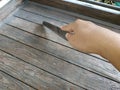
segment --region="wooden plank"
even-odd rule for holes
[[[63,0],[65,1],[61,0],[63,1],[59,0],[48,0],[50,1],[46,0],[31,0],[29,1],[34,1],[39,3],[42,4],[50,6],[57,8],[63,9],[64,10],[73,12],[81,14],[87,16],[101,20],[106,21],[112,23],[116,23],[114,24],[120,25],[120,21],[118,20],[120,16],[120,12],[117,10],[107,8],[101,7],[99,5],[99,7],[95,5],[87,3],[81,1],[71,0],[72,1],[68,0]]]
[[[43,38],[45,38],[52,41],[66,46],[75,49],[67,42],[65,42],[67,41],[57,35],[54,33],[50,31],[52,30],[47,30],[49,29],[44,27],[44,28],[39,24],[36,24],[25,20],[20,18],[14,17],[10,17],[11,19],[11,21],[7,22],[6,23],[13,26],[17,28],[20,28],[26,31],[34,34],[39,36]],[[98,55],[94,54],[90,54],[91,56],[99,58],[108,62],[109,61],[105,59]],[[42,29],[41,31],[40,28],[41,28],[45,29],[44,32],[45,30],[44,34]],[[53,21],[52,21],[53,23],[55,22]]]
[[[60,43],[61,44],[72,48],[68,42],[62,38],[57,35],[53,32],[47,28],[43,26],[40,24],[36,24],[22,19],[15,17],[10,17],[12,18],[9,22],[5,22],[8,24],[13,26],[17,28],[23,29],[23,30],[34,34],[41,37],[51,40],[57,43]],[[53,21],[55,20],[51,20],[52,23],[56,23],[56,22]],[[61,23],[57,22],[57,25],[61,25],[59,24]],[[44,19],[45,21],[48,19]]]
[[[42,20],[43,22],[43,18],[45,21],[49,21],[52,22],[57,25],[59,26],[60,25],[61,27],[61,23],[60,23],[61,21],[64,25],[64,23],[68,23],[72,22],[78,18],[80,18],[83,17],[79,15],[79,17],[78,16],[69,14],[58,9],[53,8],[37,4],[32,2],[28,2],[27,5],[22,9],[24,10],[26,10],[19,13],[21,14],[16,13],[18,14],[17,16],[26,20],[26,19],[28,20],[36,23],[37,22],[39,24],[43,23],[37,20]],[[117,28],[115,27],[120,28],[117,26],[108,24],[110,25],[108,26],[104,25],[104,23],[105,22],[96,21],[98,20],[93,20],[94,22],[101,26],[105,26],[104,27],[112,30],[116,32],[120,33],[120,30],[114,28]],[[58,38],[52,38],[54,39],[48,38],[51,40],[58,42],[58,40]],[[64,42],[61,44],[65,45],[72,47],[70,45],[65,42]],[[89,20],[91,18],[85,17],[84,16],[84,20],[85,18]],[[93,56],[101,58],[100,56],[96,55]],[[34,17],[38,18],[36,19],[32,18]],[[50,21],[49,19],[54,19]],[[61,38],[60,40],[59,38],[60,41],[59,42],[61,43]],[[24,13],[23,16],[21,13]],[[27,16],[24,15],[27,13]],[[103,25],[99,24],[102,23]],[[106,61],[108,60],[103,59]],[[52,37],[54,36],[52,35],[51,35]],[[57,40],[53,40],[56,39],[57,39]]]
[[[114,25],[115,24],[112,25],[111,23],[107,23],[101,20],[100,20],[93,18],[81,15],[82,14],[71,13],[67,11],[62,10],[47,6],[31,2],[27,2],[29,3],[24,7],[21,9],[35,14],[37,14],[45,17],[49,17],[56,20],[68,23],[72,22],[79,18],[84,20],[91,21],[103,27],[105,27],[111,29],[115,29],[116,28],[120,30],[120,26]]]
[[[70,19],[68,20],[68,19],[65,19],[65,21],[62,22],[60,22],[59,19],[58,20],[54,19],[54,16],[49,16],[49,15],[47,16],[47,13],[43,13],[43,14],[46,14],[44,16],[41,16],[41,14],[35,14],[37,11],[35,12],[35,10],[33,12],[35,12],[35,13],[31,13],[31,12],[26,12],[27,11],[19,10],[19,12],[14,15],[15,16],[22,19],[24,19],[32,22],[37,24],[42,24],[43,21],[47,21],[50,22],[60,27],[60,26],[66,25],[66,23],[70,23],[69,21],[70,21]],[[97,24],[101,26],[109,29],[118,33],[120,33],[120,30],[119,29],[116,29],[114,28],[115,26],[114,27],[104,26],[100,24]],[[74,21],[74,19],[71,19],[71,22],[73,22]],[[39,13],[40,11],[38,11]],[[63,17],[61,17],[62,19]],[[31,10],[32,11],[32,10]],[[48,16],[49,16],[49,17]],[[59,18],[60,18],[60,17]],[[66,18],[66,17],[65,17]],[[77,18],[76,18],[77,19]],[[117,27],[117,26],[116,27]]]
[[[19,81],[8,75],[0,71],[0,90],[36,90],[32,88]],[[0,57],[2,60],[1,54]],[[1,64],[1,59],[0,62]]]
[[[22,0],[13,0],[11,1],[4,7],[0,9],[0,22],[3,20],[12,12],[17,8],[17,6],[21,4]],[[8,10],[8,8],[9,8],[9,9]]]
[[[35,49],[29,47],[25,45],[5,37],[0,35],[0,49],[12,54],[13,55],[19,58],[20,58],[26,62],[30,63],[39,68],[43,69],[48,72],[59,77],[76,85],[80,87],[81,86],[87,89],[91,90],[95,89],[100,90],[105,89],[103,90],[108,90],[112,88],[116,89],[119,88],[120,88],[120,84],[116,82],[119,82],[119,77],[116,77],[117,80],[113,81],[109,79],[102,77],[84,69],[67,62],[66,62],[61,59],[59,59],[46,53],[42,51],[42,52]],[[21,33],[17,33],[17,36],[25,39],[26,38],[35,45],[34,43],[38,43],[38,40],[41,38],[36,37],[37,39],[37,41],[33,40],[33,36],[29,35],[28,35],[25,37],[22,36],[25,35]],[[41,44],[42,43],[46,43],[46,46],[50,46],[50,45],[49,41],[40,40]],[[61,53],[62,48],[59,47],[59,50],[55,50],[56,53]],[[87,59],[85,56],[83,59],[85,60]],[[11,32],[15,35],[16,36],[15,32]],[[55,48],[58,46],[52,46]],[[72,55],[76,55],[74,54],[69,54]],[[10,33],[9,36],[11,36]],[[39,46],[40,44],[40,43],[38,44]],[[13,29],[8,29],[11,30]],[[11,70],[7,71],[8,72]],[[44,45],[43,47],[45,47]],[[49,47],[48,49],[50,49]],[[19,66],[18,64],[17,66]],[[93,65],[92,67],[94,67]],[[54,53],[54,50],[53,51]]]
[[[109,29],[114,31],[118,33],[120,33],[120,30],[117,30],[120,29],[120,27],[115,25],[112,25],[107,23],[107,25],[103,22],[93,19],[90,19],[90,17],[85,17],[78,15],[80,16],[74,15],[70,14],[72,13],[63,12],[63,10],[55,9],[56,8],[49,7],[42,5],[31,2],[28,2],[26,6],[23,8],[21,9],[27,11],[25,14],[23,11],[24,15],[28,12],[30,14],[26,14],[28,15],[24,18],[22,17],[25,17],[21,15],[22,11],[18,17],[20,16],[21,19],[21,17],[26,20],[27,17],[27,21],[28,20],[36,23],[36,20],[37,19],[33,19],[31,20],[31,18],[35,17],[33,16],[38,17],[37,18],[39,17],[39,20],[43,20],[44,19],[45,21],[49,21],[48,19],[48,18],[51,19],[53,19],[49,22],[53,22],[53,24],[55,24],[59,26],[63,25],[59,22],[62,22],[63,24],[65,23],[69,23],[74,21],[78,18],[82,18],[82,19],[91,20],[95,23],[101,26]],[[70,47],[71,47],[69,44],[62,40],[63,41],[61,42],[61,38],[60,40],[59,38],[55,38],[54,37],[58,37],[53,35],[52,34],[51,32],[50,36],[51,36],[54,38],[48,37],[48,39],[55,41],[55,42],[62,43],[64,45],[66,45]],[[103,59],[102,57],[101,57],[97,55],[91,54],[92,55],[99,58]],[[29,15],[30,15],[34,17],[29,18]],[[39,23],[37,20],[37,23],[42,24],[41,23],[43,22]],[[23,26],[25,25],[20,24]],[[46,35],[49,36],[49,35],[50,34]],[[12,24],[11,22],[10,24]],[[116,27],[117,29],[115,29]],[[59,42],[58,41],[58,40],[59,39],[59,41]],[[108,60],[106,60],[104,59],[106,61]],[[35,14],[37,15],[34,15]]]
[[[65,24],[62,22],[57,21],[53,19],[51,19],[48,17],[46,17],[38,15],[28,12],[21,10],[16,14],[15,15],[15,16],[29,21],[39,24],[42,24],[43,21],[47,21],[59,26],[61,26]],[[70,47],[71,47],[68,43],[64,42],[63,46],[65,44],[66,45]],[[56,41],[58,42],[58,39],[59,38],[56,38],[52,39],[54,42],[54,40]],[[120,32],[120,30],[113,29],[114,31],[119,32]],[[60,41],[59,40],[60,44],[63,40],[61,42],[61,39],[59,39]],[[53,37],[52,34],[51,36]],[[55,39],[57,39],[57,40],[55,40]],[[39,28],[40,28],[40,27],[39,26]],[[55,35],[55,37],[56,37],[56,36]],[[101,57],[100,56],[100,58],[101,58]]]
[[[19,10],[19,12],[18,12],[13,16],[24,18],[25,20],[25,17],[27,21],[28,20],[37,24],[42,24],[42,23],[45,19],[43,18],[47,18],[48,23],[49,22],[51,22],[56,23],[54,24],[61,26],[66,24],[64,22],[60,22],[60,21],[49,17],[41,16],[37,14],[32,14],[34,13],[27,12],[23,10]],[[28,18],[32,17],[31,18],[31,19]],[[54,21],[55,22],[53,22],[53,21]]]
[[[26,63],[26,62],[23,61],[8,54],[2,51],[0,51],[0,70],[1,70],[9,74],[23,82],[31,86],[32,87],[33,87],[38,90],[85,90],[85,89],[78,87],[63,80],[46,72],[31,65]],[[1,87],[4,88],[8,87],[7,88],[6,90],[32,90],[34,90],[26,86],[21,84],[22,83],[19,83],[11,78],[9,77],[11,76],[4,77],[7,75],[3,74],[2,75],[4,75],[5,76],[1,76],[1,73],[0,75],[0,81],[3,81],[1,82],[0,83],[1,84],[0,87]],[[3,89],[1,90],[5,90],[6,89]],[[13,84],[16,83],[15,85]],[[0,88],[0,90],[2,89]]]
[[[70,23],[70,20],[71,22],[75,20],[75,17],[71,16],[67,14],[62,15],[59,11],[59,14],[56,10],[55,12],[54,9],[52,11],[51,7],[48,11],[47,8],[49,7],[44,8],[46,7],[42,7],[41,9],[40,5],[37,4],[33,5],[31,3],[26,6],[28,7],[24,7],[24,10],[27,10],[28,12],[21,10],[14,16],[16,16],[20,18],[22,18],[26,20],[31,21],[38,24],[42,24],[43,21],[47,21],[51,22],[56,25],[61,26],[65,24],[65,22]],[[118,30],[114,28],[106,26],[103,27],[106,27],[114,31],[119,32],[120,32],[120,30]],[[58,39],[58,38],[55,38],[53,39],[52,38],[53,42],[54,40],[55,39],[57,39],[57,40],[55,40],[56,42],[57,41],[58,43]],[[65,42],[64,43],[65,45],[70,46],[70,45]],[[101,58],[102,57],[98,56],[97,57]],[[34,12],[34,14],[32,13],[29,12]],[[57,16],[59,16],[58,18],[57,20]],[[60,41],[61,43],[61,38],[60,40],[59,43]],[[51,36],[53,37],[52,34]],[[95,56],[97,55],[93,55]],[[60,22],[61,21],[63,22]]]
[[[23,30],[31,33],[37,35],[41,37],[52,41],[66,46],[75,49],[67,42],[65,42],[67,41],[57,35],[46,28],[45,27],[43,28],[44,27],[40,24],[37,24],[27,21],[26,20],[15,17],[9,17],[12,19],[8,22],[5,22],[8,24],[13,26],[17,28],[19,28]],[[90,54],[94,57],[96,57],[106,61],[108,61],[103,58],[99,56],[94,54],[95,55]],[[45,20],[46,21],[47,21],[46,17]],[[54,19],[52,22],[54,23]],[[43,30],[39,30],[42,29],[43,29]],[[45,32],[42,31],[44,30]]]
[[[84,54],[76,51],[69,48],[53,42],[42,38],[40,37],[38,37],[41,36],[47,38],[54,40],[57,42],[59,41],[59,42],[63,44],[67,42],[64,41],[58,36],[50,30],[46,29],[43,29],[42,26],[26,21],[18,18],[14,18],[12,19],[13,21],[8,24],[10,24],[18,27],[19,28],[23,29],[23,31],[19,31],[19,29],[9,26],[4,26],[0,31],[0,33],[8,36],[22,42],[31,46],[35,48],[40,50],[45,51],[48,53],[50,53],[59,58],[61,58],[68,62],[72,63],[76,65],[81,66],[90,70],[94,72],[97,72],[101,74],[106,76],[105,72],[106,73],[108,73],[108,72],[115,75],[119,74],[119,72],[109,63],[107,63],[101,60],[98,60],[98,59]],[[30,40],[35,41],[38,43],[33,43],[27,40],[28,38],[26,37],[30,36],[32,37],[29,37]],[[21,36],[19,38],[17,35],[19,32]],[[40,36],[37,36],[35,36],[31,34],[29,34],[32,33]],[[49,45],[47,47],[46,45],[46,41]],[[54,51],[60,51],[58,52],[52,52]],[[75,57],[71,56],[74,55]],[[24,31],[28,31],[26,32],[24,32]],[[29,33],[27,33],[27,32],[31,32]],[[55,37],[57,38],[54,38]],[[44,42],[41,42],[42,41]]]
[[[113,25],[109,23],[107,23],[103,21],[93,18],[85,16],[83,16],[80,14],[78,15],[74,13],[72,13],[62,10],[47,6],[46,6],[39,4],[31,2],[28,2],[27,5],[24,5],[26,6],[21,9],[35,14],[45,17],[48,17],[52,19],[54,19],[60,22],[61,21],[65,23],[69,23],[74,21],[79,18],[82,19],[91,21],[99,25],[107,28],[112,29],[114,30],[115,28],[120,29],[120,26]]]
[[[59,22],[68,23],[75,21],[77,18],[77,17],[71,15],[63,12],[57,9],[50,7],[49,7],[35,3],[31,2],[27,2],[27,4],[20,10],[23,10],[33,13],[37,14],[42,16],[51,18],[51,19],[59,21]]]

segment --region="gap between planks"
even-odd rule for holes
[[[10,37],[5,35],[5,36],[14,40],[21,43],[26,45],[37,50],[41,51],[45,53],[53,56],[59,59],[64,60],[64,61],[79,67],[91,72],[95,73],[104,77],[105,77],[110,79],[112,79],[107,76],[113,77],[115,76],[111,74],[106,72],[106,73],[102,71],[100,70],[102,69],[98,69],[96,72],[96,70],[94,71],[83,66],[81,64],[79,65],[75,63],[71,62],[67,60],[67,61],[63,58],[61,58],[57,56],[56,56],[53,54],[49,52],[49,53],[44,50],[41,50],[36,48],[32,46],[27,44],[27,43],[22,42]],[[21,32],[21,29],[17,29],[20,30]],[[97,72],[100,71],[102,72]],[[12,36],[11,34],[10,36]],[[14,27],[13,26],[13,28],[14,28]],[[5,32],[5,29],[4,30]],[[14,32],[15,32],[15,31],[14,30]],[[4,33],[3,32],[3,34],[4,34]],[[93,59],[93,61],[94,61],[94,60]]]
[[[14,54],[18,55],[16,53],[18,52],[14,53]],[[48,63],[44,64],[47,65],[47,64]],[[40,66],[39,64],[38,66]],[[20,44],[20,43],[19,42],[19,44]],[[17,44],[17,46],[18,46],[18,45]],[[23,46],[23,45],[22,44],[22,46]],[[14,46],[14,48],[15,48],[15,47]],[[2,47],[2,49],[3,49],[3,48]],[[6,49],[7,49],[7,48],[6,47]],[[11,51],[11,50],[10,49],[10,51]],[[7,50],[7,52],[8,52],[8,51]],[[17,57],[18,57],[18,56],[17,55]],[[57,59],[57,61],[58,61],[58,60]],[[55,61],[54,60],[54,62],[55,62]],[[65,63],[65,62],[64,61],[64,63]],[[74,71],[74,70],[73,69],[73,71]]]
[[[12,76],[1,70],[0,71],[0,89],[5,90],[13,90],[11,89],[18,90],[22,90],[20,89],[25,90],[38,90],[34,88],[23,82]]]
[[[73,85],[70,83],[52,74],[51,74],[45,70],[38,68],[30,63],[26,62],[23,60],[2,50],[0,50],[0,54],[3,53],[6,57],[3,56],[5,60],[3,60],[1,61],[2,65],[0,67],[2,67],[2,69],[4,69],[4,71],[0,70],[3,72],[16,79],[26,84],[27,85],[28,85],[34,88],[34,89],[41,90],[40,86],[43,85],[40,80],[41,79],[43,78],[42,75],[43,72],[45,78],[45,76],[47,76],[46,78],[54,79],[53,80],[53,82],[50,81],[51,85],[54,81],[55,79],[55,82],[59,84],[59,83],[62,84],[62,83],[66,84],[65,86],[67,85],[68,88],[74,86],[72,87],[77,88],[74,90],[80,90],[78,89],[83,90],[87,90],[82,88],[81,86],[81,89],[79,85],[79,87],[75,85]],[[26,79],[25,81],[25,76],[23,80],[23,75],[27,75],[25,73],[17,73],[25,70],[27,71],[27,69],[30,70],[30,69],[35,70],[31,72],[35,73],[40,74],[39,78],[38,79],[35,75],[34,78],[32,74],[32,76],[31,78],[27,78]],[[16,62],[18,65],[16,66],[20,66],[23,65],[23,67],[28,67],[26,68],[19,68],[15,67]],[[9,71],[11,72],[7,72],[7,69],[4,68],[7,68],[9,68],[10,70]],[[14,70],[14,67],[16,71],[14,73],[11,69],[12,69]],[[29,77],[31,74],[29,72],[25,72],[29,74],[28,75]],[[64,89],[57,88],[57,89],[58,90],[62,90]],[[47,79],[45,79],[43,79],[43,83],[44,81],[45,80],[45,83]],[[10,58],[12,58],[8,61],[8,56]],[[5,63],[6,65],[5,67],[4,67],[3,66]],[[13,66],[12,63],[15,63]],[[36,86],[37,83],[39,86]],[[9,65],[6,64],[8,63],[9,62]],[[52,89],[52,90],[56,90],[56,89]],[[6,67],[7,65],[9,67]],[[32,82],[31,80],[32,80],[34,81]],[[50,89],[45,89],[48,90]],[[34,79],[30,79],[32,78]],[[15,73],[17,74],[14,74]],[[36,81],[37,80],[39,81]],[[60,81],[62,82],[59,82]]]
[[[18,29],[18,28],[17,27],[17,29]],[[24,30],[23,29],[23,31],[24,31]],[[63,59],[63,58],[62,57],[62,59]]]

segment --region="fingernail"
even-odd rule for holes
[[[62,29],[64,29],[64,26],[59,27]]]

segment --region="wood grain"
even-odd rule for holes
[[[54,8],[46,6],[31,2],[28,2],[26,6],[23,8],[21,9],[25,11],[21,11],[18,15],[18,12],[16,16],[16,13],[15,16],[19,17],[32,22],[40,24],[43,22],[43,18],[45,22],[46,21],[47,21],[51,22],[56,25],[60,26],[62,25],[61,23],[62,21],[63,25],[67,23],[70,23],[74,21],[79,18],[87,20],[90,20],[97,24],[101,26],[109,29],[114,31],[118,33],[120,33],[119,27],[120,29],[120,27],[115,25],[112,25],[108,23],[104,24],[106,23],[102,21],[102,22],[95,19],[90,19],[90,17],[85,17],[84,15],[84,17],[79,14],[80,15],[72,15],[72,14],[59,9]],[[47,35],[48,39],[49,39],[59,43],[63,43],[61,44],[66,45],[70,47],[72,47],[69,44],[62,40],[61,41],[61,37],[60,40],[58,37],[53,35],[54,34],[49,34]],[[101,58],[101,57],[97,55],[93,55],[96,57]],[[52,36],[53,38],[52,38],[48,36]],[[108,61],[106,60],[102,58],[103,60]],[[23,15],[20,13],[24,13]],[[41,22],[39,21],[40,19],[41,21]],[[14,25],[11,23],[10,23],[10,24]],[[17,25],[15,23],[13,24]],[[57,38],[54,38],[55,36]],[[37,19],[34,18],[36,17]],[[48,20],[51,19],[53,20]],[[12,21],[15,22],[14,20]],[[57,40],[59,39],[59,41]]]
[[[47,18],[49,17],[44,17],[39,15],[33,14],[32,13],[21,10],[15,15],[15,16],[19,18],[25,19],[25,20],[36,23],[37,24],[39,24],[39,26],[41,25],[43,21],[47,21],[59,26],[65,25],[64,24],[64,23],[57,21],[53,19]],[[54,37],[53,35],[49,35],[49,36],[52,36],[53,38],[52,40],[58,42],[58,36],[54,36],[57,37],[55,39]],[[69,44],[64,41],[64,44],[65,45],[69,46],[70,48],[71,46]],[[120,30],[113,29],[113,31],[120,32]],[[60,43],[63,42],[63,40],[59,39],[60,41],[59,40]],[[49,38],[51,39],[52,38],[48,37],[48,35],[47,35],[45,35]],[[37,27],[39,28],[41,27]],[[13,20],[13,22],[14,22],[14,21]],[[12,23],[11,22],[11,24],[12,24]],[[29,27],[30,27],[30,26],[29,25]],[[39,34],[39,33],[38,32],[38,34]]]
[[[19,28],[27,32],[29,32],[36,35],[47,39],[55,42],[66,46],[69,47],[71,47],[72,48],[68,42],[54,33],[54,32],[50,30],[41,24],[37,24],[27,21],[26,20],[15,17],[12,17],[12,20],[8,22],[7,23],[7,24],[17,28]],[[59,25],[61,24],[58,22],[57,23],[53,20],[51,20],[52,23],[56,23],[55,26],[56,24]],[[47,19],[42,20],[45,21],[47,21]]]
[[[106,28],[108,28],[114,30],[116,27],[119,31],[120,30],[120,26],[119,25],[117,26],[113,24],[112,26],[111,23],[107,23],[101,20],[100,20],[93,18],[85,16],[84,16],[80,14],[73,13],[59,9],[48,6],[35,3],[31,2],[29,2],[25,5],[26,6],[20,9],[24,10],[28,12],[32,12],[31,13],[39,15],[44,17],[48,17],[54,20],[56,20],[60,22],[66,23],[70,23],[76,20],[76,19],[80,19],[78,18],[85,20],[94,22],[94,23]]]
[[[16,12],[15,16],[32,22],[39,24],[42,24],[43,19],[50,22],[54,22],[52,23],[59,26],[65,25],[69,23],[73,22],[77,19],[79,18],[91,21],[98,25],[103,27],[106,28],[107,28],[113,31],[120,33],[120,26],[113,25],[109,23],[105,24],[105,22],[102,22],[98,20],[94,19],[93,20],[87,17],[77,16],[76,15],[72,16],[70,14],[66,13],[63,15],[64,12],[58,10],[54,10],[54,9],[49,7],[41,6],[37,4],[38,5],[34,4],[36,5],[30,3],[30,4],[27,5],[21,10],[17,13]],[[38,17],[39,19],[42,21],[38,21]],[[36,18],[36,19],[34,18],[35,16]],[[50,19],[52,20],[49,20]]]
[[[5,78],[10,81],[13,80],[13,82],[9,84],[12,88],[11,84],[20,85],[24,84],[20,88],[19,86],[18,90],[22,88],[23,89],[28,89],[29,90],[29,85],[32,89],[43,90],[87,90],[85,89],[92,90],[119,90],[120,88],[120,74],[110,63],[103,61],[101,60],[103,59],[93,57],[90,55],[85,54],[77,51],[72,48],[71,47],[67,42],[58,36],[50,30],[46,28],[41,25],[44,20],[52,23],[56,25],[61,26],[73,21],[77,18],[76,17],[71,15],[67,14],[62,15],[61,11],[57,10],[57,9],[41,6],[37,4],[33,3],[33,6],[31,2],[24,7],[16,13],[15,12],[14,16],[9,17],[9,23],[7,19],[4,25],[0,27],[0,70],[2,71],[2,75],[5,74]],[[61,0],[56,0],[57,2],[61,2]],[[0,87],[4,88],[1,84]],[[46,2],[46,0],[45,1],[41,0],[41,1]]]
[[[11,77],[8,75],[0,71],[0,90],[36,90],[32,88],[17,80],[12,77]],[[1,54],[0,52],[0,60],[1,58],[2,60]],[[1,64],[1,60],[0,61]]]
[[[91,21],[101,26],[114,30],[116,27],[119,31],[120,27],[120,26],[116,25],[112,25],[111,23],[104,22],[104,21],[89,17],[79,14],[73,13],[59,9],[58,9],[51,7],[35,3],[31,2],[29,2],[25,5],[26,6],[21,9],[31,13],[41,16],[45,17],[49,18],[48,17],[54,20],[65,23],[70,23],[74,21],[79,18],[82,19],[86,20]]]
[[[69,23],[74,21],[78,18],[69,14],[68,15],[66,11],[66,13],[61,10],[54,8],[39,4],[31,2],[29,2],[25,5],[26,6],[20,9],[23,10],[39,15],[45,17],[47,17],[54,20],[58,21],[60,24],[60,22],[65,23]]]
[[[22,0],[11,0],[6,6],[1,9],[0,10],[0,22],[2,22],[9,14],[15,10],[18,6],[19,5],[21,4]],[[8,10],[8,8],[9,8],[9,9]]]
[[[0,70],[2,70],[7,73],[20,80],[23,82],[24,82],[38,90],[73,90],[71,89],[76,90],[86,90],[71,84],[61,79],[46,72],[35,67],[31,65],[26,63],[23,61],[12,56],[7,54],[2,51],[0,51]],[[0,80],[3,82],[0,82],[3,86],[0,85],[0,87],[4,88],[8,87],[9,88],[5,90],[32,90],[34,89],[30,89],[28,86],[22,85],[19,81],[19,83],[14,80],[11,78],[9,78],[10,76],[6,76],[9,77],[7,78],[3,76],[2,77],[0,73],[1,78]],[[9,82],[9,80],[11,80],[14,82]],[[13,84],[16,83],[15,85]],[[6,89],[1,89],[4,90]],[[4,86],[6,87],[3,87]]]
[[[78,16],[69,14],[60,10],[54,8],[41,5],[35,3],[29,2],[25,7],[16,14],[14,15],[16,16],[23,19],[39,24],[42,24],[43,21],[48,21],[56,25],[61,26],[67,23],[70,23],[74,21],[75,20],[80,17],[81,18],[80,14],[79,17]],[[120,33],[120,30],[114,28],[119,28],[119,27],[115,25],[107,24],[109,26],[106,26],[106,23],[104,26],[104,22],[102,22],[95,20],[91,20],[93,21],[97,24],[104,27],[112,30],[116,32]],[[57,36],[50,35],[53,37],[53,39],[50,38],[50,40],[52,40],[58,42],[58,38],[54,38],[55,37]],[[70,45],[65,42],[62,43],[63,44],[71,47]],[[86,20],[88,20],[91,18],[86,17],[85,16],[84,19],[86,18]],[[61,44],[61,40],[60,38],[59,41]],[[102,58],[98,56],[97,56],[97,57]],[[100,24],[101,22],[102,24],[102,25]],[[97,55],[93,55],[95,56]],[[14,20],[13,21],[14,23]]]
[[[38,3],[50,6],[57,8],[58,8],[69,11],[81,14],[87,16],[91,17],[105,21],[112,23],[114,23],[118,25],[120,25],[120,23],[118,19],[119,19],[120,15],[119,13],[115,14],[117,13],[112,13],[108,11],[106,11],[99,9],[96,8],[91,5],[87,5],[87,3],[85,4],[80,3],[76,4],[72,3],[76,1],[71,1],[73,2],[69,1],[55,0],[48,0],[50,1],[46,0],[32,0],[30,1],[34,1]],[[119,12],[118,10],[117,12]]]
[[[114,87],[116,89],[120,87],[120,84],[108,79],[95,74],[85,70],[81,68],[69,63],[55,57],[43,52],[41,52],[35,49],[29,47],[25,45],[10,39],[0,35],[0,49],[1,49],[19,58],[20,58],[26,62],[30,63],[37,67],[42,69],[58,77],[60,77],[65,80],[70,82],[80,87],[83,87],[90,90],[93,89],[91,90],[95,89],[100,90],[104,88],[104,90],[108,90]],[[30,38],[32,36],[26,36],[29,37],[29,41],[34,42],[32,43],[37,43],[38,41],[37,42]],[[47,43],[49,42],[45,42],[41,40],[42,43],[46,43],[46,45],[51,45]],[[18,35],[20,36],[24,34],[17,33],[17,37]],[[55,52],[61,52],[60,49],[62,48],[59,48],[59,51],[56,50]],[[23,37],[24,39],[26,38],[24,37]],[[9,72],[9,71],[11,70],[6,71]],[[117,79],[118,81],[118,78]]]
[[[41,25],[43,21],[47,21],[53,23],[55,25],[59,26],[59,27],[66,24],[64,23],[65,21],[71,23],[69,22],[70,18],[69,20],[67,19],[63,22],[61,22],[58,20],[53,19],[54,16],[48,17],[37,15],[24,11],[20,10],[15,16],[19,18],[18,19],[13,17],[11,21],[10,22],[6,22],[8,23],[19,28],[19,27],[22,28],[29,28],[29,30],[32,30],[33,28],[31,26],[27,27],[23,25],[23,23],[27,25],[30,25],[26,23],[30,23],[32,24],[36,23],[35,27],[37,24],[38,27],[35,28],[39,28],[37,29],[41,28],[39,26]],[[60,40],[59,43],[63,43],[61,44],[66,45],[70,47],[72,47],[66,42],[64,41],[66,40],[63,40],[56,35],[56,36],[52,34],[52,35],[48,34],[50,35],[47,35],[47,38],[52,40],[58,42],[58,40],[59,39]],[[120,30],[114,28],[108,27],[106,25],[106,29],[107,28],[118,33],[120,33]],[[38,33],[37,33],[33,32],[38,35],[40,34]],[[74,20],[71,20],[72,23]],[[42,35],[42,37],[46,37],[44,36]],[[31,23],[32,21],[34,23]],[[55,36],[57,38],[54,38]],[[44,14],[46,14],[45,12]],[[52,36],[53,38],[51,38]],[[19,23],[16,23],[17,22]]]
[[[22,29],[25,30],[23,31],[20,31],[19,29],[9,26],[4,26],[0,31],[0,33],[8,36],[22,42],[31,46],[37,49],[44,51],[64,60],[79,66],[81,66],[88,69],[89,70],[94,71],[92,72],[97,72],[105,76],[106,76],[106,73],[110,73],[116,75],[120,76],[119,75],[119,72],[109,63],[103,61],[85,54],[81,53],[69,48],[53,42],[42,38],[40,37],[38,37],[41,36],[49,39],[54,40],[57,42],[59,41],[59,42],[63,44],[67,42],[64,41],[58,36],[50,30],[42,28],[42,26],[29,22],[26,21],[18,18],[14,18],[12,22],[10,22],[10,24]],[[30,42],[27,37],[30,36],[32,37],[29,37],[30,40],[38,42],[36,43]],[[38,36],[37,36],[30,34],[31,33],[35,34],[38,35],[40,35]],[[17,36],[18,33],[22,36],[20,37]],[[48,45],[46,47],[46,41]],[[29,33],[26,33],[28,32],[31,32]],[[26,31],[27,31],[27,32],[23,32]],[[11,30],[8,30],[9,29]],[[55,37],[57,38],[54,38]],[[44,42],[41,42],[42,41]]]

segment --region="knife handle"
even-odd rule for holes
[[[70,33],[69,32],[61,30],[58,26],[57,28],[57,34],[66,40],[67,40],[66,37],[66,33]]]

